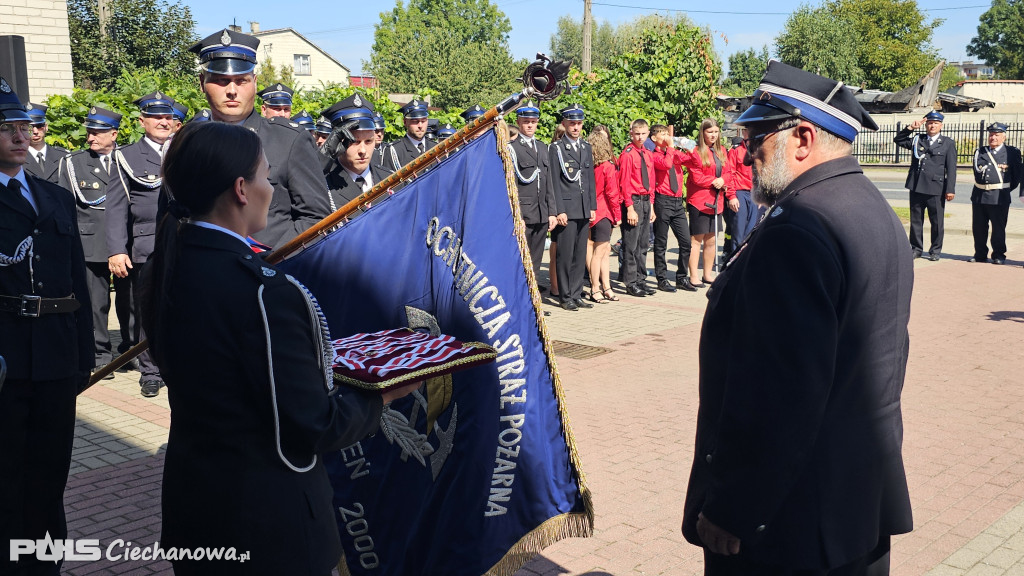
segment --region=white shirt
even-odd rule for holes
[[[251,246],[247,240],[239,234],[233,231],[218,225],[204,221],[193,221],[193,224],[200,227],[208,229],[222,232],[236,238],[241,242],[249,249],[251,250]]]
[[[360,175],[350,171],[346,167],[345,170],[353,183],[356,183],[356,179],[361,177],[365,180],[362,186],[362,192],[366,192],[373,188],[373,178],[369,165]]]
[[[37,150],[33,148],[29,147],[29,154],[38,162],[43,163],[39,160],[39,156],[41,153],[44,159],[47,154],[48,150],[48,145],[44,144],[41,149]]]
[[[157,143],[149,138],[147,135],[143,139],[152,149],[162,156],[162,152],[161,151],[162,145]]]

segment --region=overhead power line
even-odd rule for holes
[[[703,10],[642,6],[617,4],[600,2],[592,2],[592,5],[639,10],[673,12],[696,13],[726,15],[770,15],[789,16],[792,12],[764,12]],[[920,10],[925,12],[959,10],[983,8],[990,8],[990,5],[973,5],[971,6],[965,6],[941,8],[920,8]]]

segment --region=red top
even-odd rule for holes
[[[658,148],[653,152],[656,181],[655,193],[667,196],[680,197],[685,196],[684,175],[682,168],[685,155],[682,151],[670,147],[665,149]],[[670,169],[675,171],[678,190],[674,193],[671,189]]]
[[[715,180],[716,167],[713,161],[708,166],[704,166],[699,152],[699,148],[695,148],[692,152],[686,153],[683,162],[684,166],[688,169],[689,175],[686,184],[688,203],[694,206],[703,213],[711,214],[712,210],[704,204],[715,202],[715,214],[720,214],[724,206],[721,191],[712,190],[711,183]],[[736,197],[734,192],[727,191],[726,195],[731,194],[730,198]],[[725,167],[723,162],[723,181],[725,176]]]
[[[590,224],[591,228],[603,218],[609,219],[615,226],[621,222],[621,199],[617,180],[616,167],[613,161],[609,160],[595,166],[596,194],[596,217]]]
[[[744,190],[748,191],[752,190],[752,167],[744,165],[744,159],[748,150],[744,143],[728,151],[728,157],[724,171],[724,178],[729,191],[735,195],[735,190]]]
[[[651,152],[642,147],[636,147],[631,143],[625,147],[619,158],[618,167],[618,184],[623,203],[628,207],[633,205],[633,195],[643,195],[653,199],[653,192],[656,180],[654,168],[654,159]],[[644,189],[641,173],[641,155],[644,159],[647,165],[649,189]]]

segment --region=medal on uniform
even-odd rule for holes
[[[95,181],[92,185],[93,190],[94,189],[98,189],[99,188],[99,184],[96,182]]]

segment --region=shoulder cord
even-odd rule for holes
[[[334,388],[332,367],[334,359],[334,353],[328,323],[316,298],[303,284],[290,275],[286,274],[286,279],[300,290],[306,302],[311,321],[314,325],[313,338],[318,344],[320,356],[322,358],[321,367],[324,371],[325,383],[325,388],[328,393],[332,392]]]
[[[525,184],[530,184],[538,178],[540,174],[540,168],[537,167],[531,177],[527,178],[522,175],[518,163],[517,155],[511,143],[508,143],[507,147],[511,157],[515,174],[520,183]]]
[[[582,171],[578,171],[574,177],[570,177],[566,170],[566,168],[561,146],[556,146],[556,150],[559,160],[559,164],[561,171],[563,175],[568,181],[578,183],[582,189],[582,184],[580,181]]]
[[[160,187],[162,184],[162,177],[151,181],[142,180],[135,176],[133,171],[130,165],[124,157],[121,150],[117,149],[114,153],[116,157],[117,162],[125,172],[130,179],[140,185],[148,189],[154,189]]]
[[[986,155],[991,163],[992,166],[996,168],[996,172],[999,178],[999,184],[1003,184],[1004,182],[1002,171],[999,169],[998,164],[992,155],[990,147],[986,147]],[[974,158],[974,168],[976,172],[984,174],[985,170],[980,166],[978,162],[980,155],[980,148],[975,151]]]
[[[920,139],[920,134],[915,134],[915,135],[912,141],[912,151],[914,158],[920,161],[924,156],[923,152],[919,151],[919,146],[918,146]]]
[[[104,210],[106,208],[98,205],[102,203],[107,199],[105,194],[93,202],[86,199],[80,190],[73,164],[72,156],[68,155],[65,160],[69,176],[69,181],[73,191],[76,194],[78,202],[88,207],[99,210]]]
[[[388,146],[390,154],[392,161],[394,171],[397,172],[401,168],[395,148],[393,143]]]
[[[32,235],[29,235],[18,245],[13,256],[0,253],[0,267],[5,267],[19,263],[28,258],[30,285],[34,287],[34,271],[33,267],[34,253],[34,241]]]

